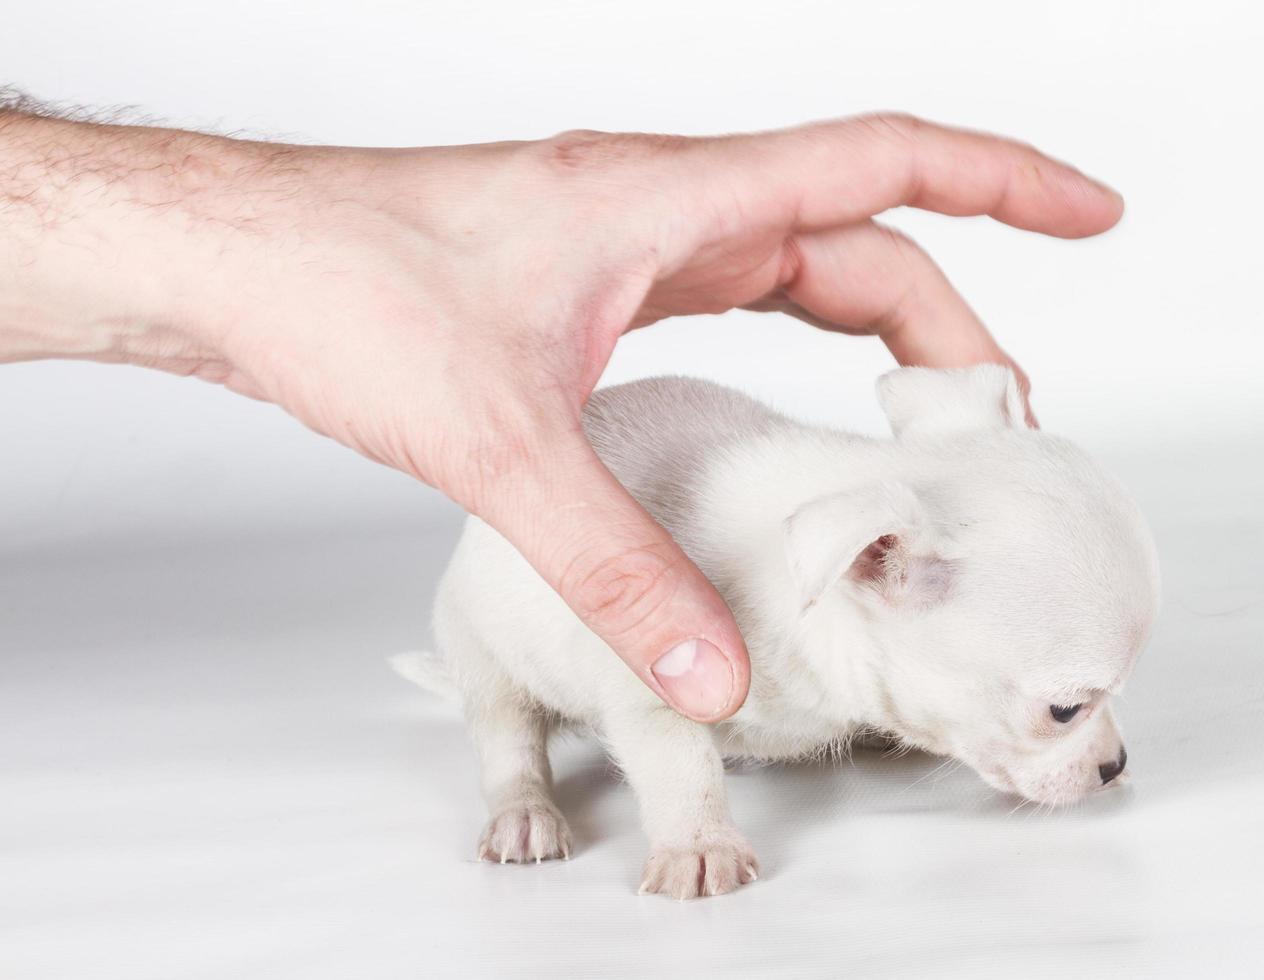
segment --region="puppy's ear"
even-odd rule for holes
[[[877,382],[878,399],[898,439],[907,435],[940,434],[1004,428],[1027,429],[1024,400],[1013,371],[1005,365],[987,364],[968,368],[941,370],[924,368],[904,368],[884,374]]]
[[[840,581],[859,599],[893,605],[930,605],[944,598],[951,583],[951,565],[936,552],[932,526],[921,503],[911,489],[899,482],[833,494],[806,503],[783,523],[785,549],[791,572],[805,610]]]

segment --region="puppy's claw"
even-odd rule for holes
[[[657,893],[681,901],[699,897],[708,897],[726,894],[757,878],[757,862],[748,844],[733,827],[723,827],[711,831],[695,844],[683,847],[658,847],[653,850],[647,862],[638,894]]]
[[[491,818],[485,828],[480,843],[480,860],[497,861],[501,864],[534,862],[539,865],[550,858],[569,857],[570,833],[564,819],[550,801],[534,798],[512,804],[502,809]]]

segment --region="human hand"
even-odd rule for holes
[[[879,335],[902,365],[955,366],[1009,359],[930,259],[910,241],[870,220],[890,207],[909,205],[956,215],[987,214],[1014,226],[1063,237],[1094,235],[1114,225],[1123,210],[1119,195],[1026,146],[898,116],[864,117],[773,133],[701,139],[574,132],[537,142],[407,150],[283,146],[238,142],[173,131],[86,126],[0,114],[0,195],[16,229],[0,252],[0,278],[23,298],[0,316],[0,359],[69,355],[139,363],[201,377],[279,405],[317,431],[437,487],[503,533],[592,630],[668,703],[697,720],[721,720],[741,706],[749,684],[748,656],[725,602],[669,536],[614,480],[582,436],[580,412],[623,332],[673,316],[744,308],[788,312],[825,329]]]

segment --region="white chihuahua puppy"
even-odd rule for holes
[[[501,536],[472,517],[438,590],[434,623],[440,654],[398,665],[421,684],[455,692],[464,705],[491,814],[479,846],[479,857],[512,863],[569,856],[570,833],[552,798],[546,738],[557,723],[578,723],[596,730],[633,787],[651,847],[640,890],[682,898],[725,893],[757,877],[756,855],[730,819],[723,786],[724,757],[783,760],[806,757],[865,733],[885,733],[910,746],[962,760],[999,790],[1051,805],[1074,801],[1118,777],[1127,758],[1110,706],[1147,639],[1159,602],[1157,559],[1150,534],[1125,491],[1072,444],[1026,426],[1022,398],[1009,368],[985,366],[959,370],[901,369],[881,378],[877,391],[896,438],[876,440],[798,423],[739,393],[704,381],[673,378],[647,380],[596,392],[585,410],[586,433],[615,476],[673,535],[729,602],[748,645],[753,671],[749,697],[732,719],[708,727],[670,711],[593,635]]]

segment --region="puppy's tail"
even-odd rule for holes
[[[452,679],[442,658],[436,653],[428,651],[408,651],[392,655],[387,658],[389,664],[401,676],[433,694],[454,704],[460,704],[462,699],[459,691]]]

